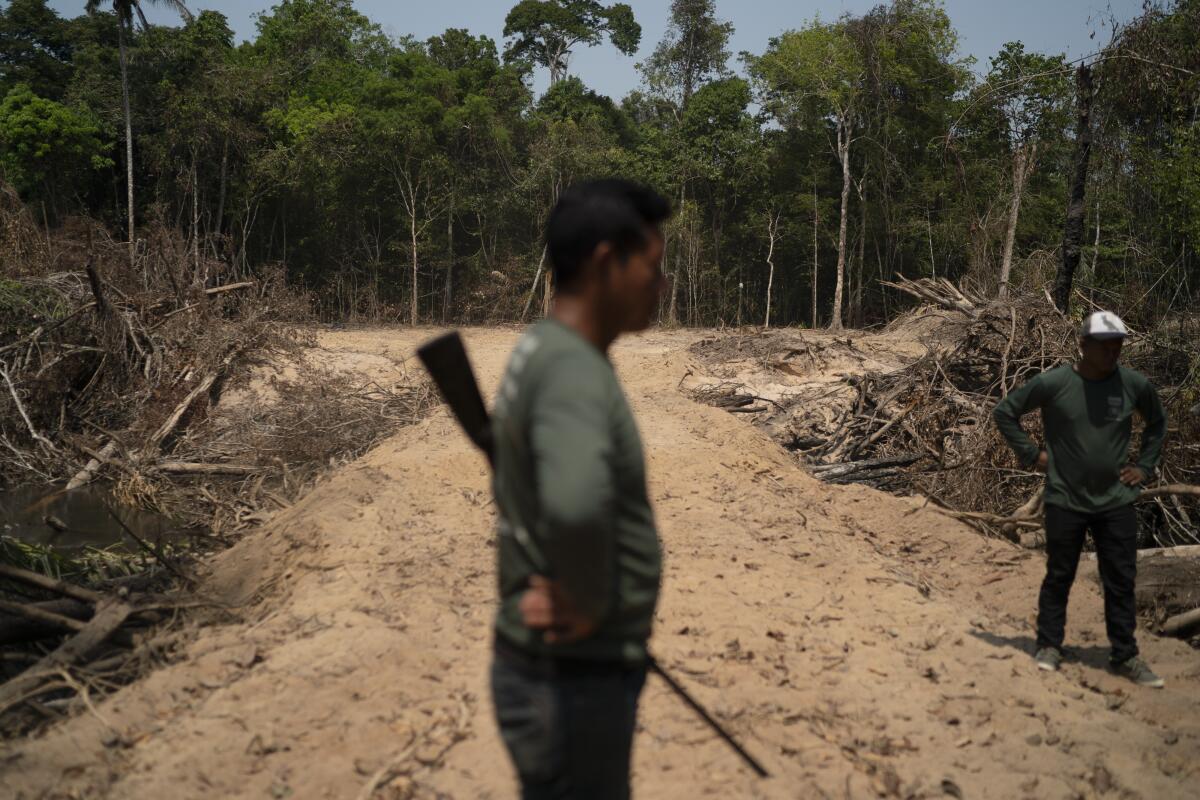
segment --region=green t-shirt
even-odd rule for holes
[[[498,563],[500,601],[495,630],[507,643],[532,654],[632,662],[644,661],[659,589],[661,566],[660,548],[646,486],[643,452],[636,424],[610,363],[601,352],[571,329],[547,319],[531,327],[514,349],[493,409],[495,468],[493,487],[499,514]],[[578,607],[598,622],[596,632],[582,641],[547,645],[539,632],[524,627],[518,605],[529,578],[536,573],[559,579]]]
[[[1103,380],[1086,380],[1069,363],[1042,373],[1008,395],[994,408],[994,420],[1023,465],[1032,467],[1041,450],[1020,426],[1020,417],[1036,408],[1042,411],[1048,462],[1044,503],[1084,513],[1104,511],[1134,502],[1140,490],[1120,483],[1120,469],[1131,461],[1129,453],[1133,413],[1136,409],[1145,422],[1140,451],[1135,462],[1147,476],[1152,475],[1160,457],[1166,426],[1165,414],[1157,393],[1147,378],[1136,371],[1120,367]]]

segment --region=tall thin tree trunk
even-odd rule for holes
[[[811,290],[811,327],[815,329],[818,325],[818,284],[819,272],[818,253],[819,208],[816,183],[814,180],[813,193],[814,210],[813,225],[813,260]]]
[[[193,281],[199,276],[201,287],[205,286],[207,276],[200,276],[199,241],[199,222],[198,175],[196,147],[192,147],[191,155],[192,220],[191,225],[193,272]]]
[[[227,187],[227,174],[229,141],[227,136],[224,140],[220,172],[219,192],[217,210],[215,221],[215,233],[219,236],[223,230],[223,218]]]
[[[741,270],[739,264],[738,275],[738,292],[736,312],[736,326],[740,328],[742,324],[743,298],[744,290],[744,284],[741,278]],[[719,311],[719,316],[723,315],[723,309]],[[721,294],[724,294],[723,284]]]
[[[842,167],[842,185],[837,268],[832,316],[830,322],[830,330],[842,330],[842,307],[845,278],[848,208],[851,183],[850,166],[850,148],[852,129],[850,122],[839,123],[838,136],[838,152]]]
[[[674,258],[674,268],[671,274],[671,288],[667,316],[668,325],[672,327],[678,326],[678,289],[680,281],[680,259],[681,247],[677,242]]]
[[[668,310],[668,324],[673,327],[678,326],[678,292],[684,249],[684,232],[681,227],[676,247],[674,263],[675,265],[672,275],[670,300]],[[681,181],[679,205],[677,211],[677,215],[682,215],[684,207],[686,183]]]
[[[1096,216],[1095,233],[1093,247],[1093,255],[1090,266],[1090,273],[1093,278],[1095,276],[1098,256],[1098,252],[1101,235],[1101,222],[1100,218],[1101,212],[1100,200],[1097,200],[1096,207]]]
[[[858,265],[854,291],[852,295],[853,315],[852,325],[861,326],[864,318],[863,309],[863,303],[865,268],[865,248],[867,217],[866,193],[863,188],[864,181],[860,181],[858,185],[858,194],[860,206],[860,219],[858,247]]]
[[[454,240],[453,236],[454,208],[454,195],[451,191],[449,200],[447,234],[447,251],[448,259],[446,271],[446,279],[443,306],[442,320],[444,325],[448,320],[452,299],[454,262]]]
[[[539,261],[534,280],[521,315],[521,322],[524,323],[527,319],[536,290],[543,273],[548,248],[544,245]]]
[[[125,35],[126,31],[126,21],[118,19],[119,56],[122,85],[122,97],[125,128],[127,195],[127,213],[128,250],[131,270],[136,267],[136,248],[134,214],[133,151],[131,113],[129,95],[128,68],[127,63],[128,59]]]
[[[931,273],[933,278],[937,279],[937,274],[932,237],[931,219],[929,209],[926,209],[927,223],[927,232],[929,251],[930,255]]]
[[[1025,182],[1029,173],[1032,159],[1036,151],[1036,143],[1029,145],[1023,144],[1015,151],[1013,166],[1013,189],[1000,271],[998,297],[1003,298],[1007,297],[1010,278],[1015,237]]]
[[[1068,312],[1073,284],[1074,273],[1080,261],[1082,240],[1084,233],[1085,195],[1090,156],[1091,138],[1090,114],[1092,97],[1092,77],[1090,68],[1082,64],[1077,71],[1077,92],[1078,114],[1074,164],[1075,168],[1067,210],[1062,251],[1062,261],[1055,281],[1054,298],[1056,306],[1064,313]],[[1099,218],[1097,214],[1097,235],[1099,230]]]
[[[764,328],[769,328],[770,324],[772,292],[775,267],[773,256],[777,235],[780,213],[769,214],[767,219],[768,225],[769,247],[766,259],[769,266],[769,274],[766,295],[766,307],[764,323]]]
[[[417,245],[418,235],[416,221],[415,197],[414,196],[412,211],[410,215],[410,233],[412,268],[411,323],[415,327],[418,323],[418,256]]]

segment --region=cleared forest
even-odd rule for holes
[[[589,0],[516,2],[498,39],[460,28],[426,40],[390,35],[346,0],[283,0],[265,11],[240,45],[222,14],[167,1],[179,25],[148,25],[139,0],[90,1],[83,16],[65,19],[43,0],[0,2],[0,513],[0,779],[19,797],[505,797],[514,785],[487,701],[488,626],[494,609],[494,516],[485,463],[454,425],[413,354],[418,343],[460,325],[490,397],[521,325],[546,315],[554,296],[542,229],[561,191],[585,177],[633,177],[672,199],[664,265],[670,283],[651,330],[620,343],[613,357],[644,435],[666,564],[655,652],[777,776],[759,783],[653,680],[640,716],[633,781],[640,796],[1186,797],[1200,774],[1200,317],[1200,0],[1151,3],[1132,21],[1108,21],[1091,54],[1074,61],[1011,42],[982,65],[963,56],[948,12],[934,0],[894,0],[866,12],[782,29],[759,52],[731,54],[731,27],[712,0],[673,0],[668,30],[639,64],[641,85],[622,99],[601,96],[571,71],[571,52],[591,46],[630,56],[644,43],[633,8]],[[1043,550],[1041,476],[1017,462],[990,418],[993,405],[1031,377],[1075,357],[1080,319],[1100,307],[1120,314],[1133,330],[1122,359],[1157,385],[1170,421],[1161,471],[1140,496],[1139,639],[1168,689],[1142,693],[1106,671],[1098,569],[1085,558],[1070,609],[1071,656],[1060,675],[1041,674],[1028,656]]]

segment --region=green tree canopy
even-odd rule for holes
[[[596,46],[606,34],[613,46],[626,55],[635,54],[641,38],[641,28],[635,20],[630,5],[622,3],[605,6],[595,0],[522,0],[508,12],[505,22],[504,35],[510,39],[505,53],[508,59],[524,60],[549,69],[551,85],[555,84],[565,76],[573,48],[579,45]]]
[[[114,164],[107,154],[112,144],[103,140],[101,127],[93,117],[84,110],[71,107],[37,96],[27,85],[19,85],[8,92],[0,104],[0,167],[6,179],[24,193],[54,202],[58,191],[89,171],[104,169]]]

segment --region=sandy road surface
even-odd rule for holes
[[[641,797],[1195,797],[1200,781],[1200,655],[1180,643],[1141,635],[1145,653],[1169,683],[1165,691],[1139,690],[1106,673],[1100,592],[1084,572],[1072,600],[1069,638],[1079,654],[1056,676],[1038,672],[1027,654],[1040,557],[987,539],[911,500],[817,483],[791,462],[787,454],[737,416],[693,403],[675,389],[692,362],[685,350],[694,334],[649,333],[620,346],[615,359],[641,426],[666,557],[665,583],[654,642],[659,658],[720,715],[775,774],[758,782],[653,677],[644,696],[635,759],[634,791]],[[376,783],[375,797],[512,798],[515,786],[491,719],[486,677],[493,584],[492,512],[484,463],[441,410],[332,476],[298,504],[212,561],[203,591],[239,608],[240,620],[189,635],[178,660],[40,739],[0,747],[0,776],[5,796],[149,798],[355,798]],[[429,330],[327,333],[321,344],[346,359],[407,356]],[[486,384],[494,386],[516,332],[470,330],[467,343]]]

